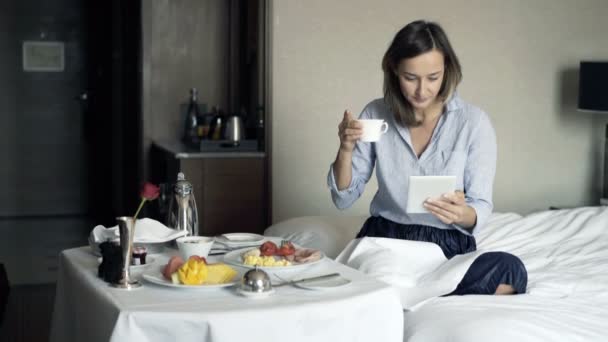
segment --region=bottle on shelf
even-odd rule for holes
[[[199,128],[198,134],[199,136],[199,140],[202,140],[207,139],[209,133],[210,125],[211,121],[210,114],[207,109],[207,105],[205,103],[201,103],[199,107],[200,107],[200,113],[198,122]]]
[[[184,125],[183,140],[186,144],[192,145],[196,145],[200,142],[199,129],[199,122],[200,114],[198,102],[198,92],[196,88],[192,88],[190,91],[190,101],[187,109],[185,121]]]
[[[205,113],[201,114],[198,118],[198,134],[199,140],[204,140],[209,138],[209,129],[211,125],[211,119],[213,118],[212,114],[205,111]]]
[[[213,120],[216,116],[218,113],[218,109],[217,105],[212,107],[211,111],[207,112],[202,115],[202,118],[199,123],[202,127],[203,134],[202,135],[201,139],[206,140],[211,140],[212,131],[213,125]]]
[[[224,136],[225,122],[225,116],[223,110],[216,108],[217,112],[215,114],[211,122],[209,134],[208,140],[222,140]]]

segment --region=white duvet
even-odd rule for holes
[[[512,296],[459,296],[434,298],[404,313],[404,341],[511,341],[608,341],[608,209],[600,206],[574,209],[542,212],[524,217],[513,214],[494,214],[487,226],[477,237],[478,248],[484,250],[506,251],[519,256],[527,267],[529,279],[527,294]]]
[[[404,314],[404,341],[417,342],[465,342],[507,341],[511,342],[562,341],[608,341],[608,207],[587,207],[565,210],[545,211],[523,217],[516,214],[493,214],[485,227],[476,237],[479,251],[505,251],[521,257],[528,271],[528,288],[526,294],[513,296],[488,296],[478,295],[443,297],[436,296],[451,291],[457,284],[475,255],[456,257],[447,263],[437,246],[427,244],[420,248],[395,248],[412,242],[391,242],[386,239],[370,239],[356,251],[352,243],[339,257],[342,261],[395,285],[400,290]],[[302,244],[330,248],[325,251],[329,256],[338,251],[358,232],[366,217],[304,217],[292,219],[269,228],[267,234],[303,239]],[[441,266],[450,272],[435,272]],[[394,257],[399,257],[410,262],[398,262]],[[413,260],[425,260],[424,265]]]
[[[457,286],[472,263],[483,251],[479,250],[475,252],[456,256],[449,260],[444,255],[439,246],[433,243],[383,238],[364,237],[366,238],[352,240],[336,260],[361,271],[372,277],[385,281],[397,289],[399,293],[402,307],[406,310],[413,310],[427,300],[452,292]]]

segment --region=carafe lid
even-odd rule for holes
[[[175,184],[174,188],[174,192],[182,196],[188,195],[192,193],[192,188],[193,190],[192,184],[186,180],[184,174],[181,172],[178,173],[177,181]]]

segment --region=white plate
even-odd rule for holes
[[[242,254],[255,248],[243,248],[228,253],[224,255],[224,262],[234,265],[247,268],[253,268],[256,266],[247,265],[243,264]],[[319,260],[313,262],[298,264],[292,264],[288,266],[258,266],[258,268],[267,271],[293,270],[305,268],[318,263],[324,259],[325,256],[322,252]],[[301,247],[295,246],[297,248]]]
[[[130,270],[134,270],[132,271],[144,269],[151,265],[155,262],[155,258],[148,255],[147,257],[146,255],[146,264],[138,265],[130,265]],[[97,260],[100,265],[102,261],[102,257],[98,257]]]
[[[225,245],[234,247],[259,243],[261,244],[265,237],[261,235],[252,233],[226,233],[228,234],[223,234],[217,237],[216,240],[218,242]]]
[[[181,289],[192,290],[208,290],[219,289],[229,287],[234,285],[239,278],[239,274],[235,275],[234,280],[228,283],[209,285],[194,285],[174,284],[170,281],[165,279],[162,274],[162,270],[164,269],[164,264],[163,266],[150,268],[143,273],[143,278],[148,281],[152,283],[164,286]]]
[[[327,290],[345,286],[350,284],[351,280],[340,276],[335,278],[328,279],[315,281],[311,281],[300,283],[296,283],[295,286],[306,289],[313,290]]]

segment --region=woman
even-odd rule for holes
[[[496,165],[496,137],[488,116],[481,110],[463,101],[455,91],[462,77],[460,65],[444,31],[437,23],[416,21],[407,25],[398,32],[384,56],[382,63],[384,74],[384,98],[371,101],[360,115],[359,119],[384,119],[390,127],[379,141],[371,143],[358,141],[362,134],[362,126],[347,109],[339,126],[340,147],[335,161],[330,168],[328,182],[335,205],[340,209],[348,207],[361,196],[375,166],[378,183],[378,190],[370,206],[371,217],[367,219],[357,237],[384,237],[437,243],[447,258],[477,250],[473,233],[482,229],[492,210],[492,189]],[[473,263],[456,289],[450,294],[505,294],[524,293],[527,285],[527,272],[519,258],[504,252],[483,253]],[[406,214],[409,175],[457,175],[457,192],[442,195],[440,199],[427,199],[424,204],[429,214]]]

